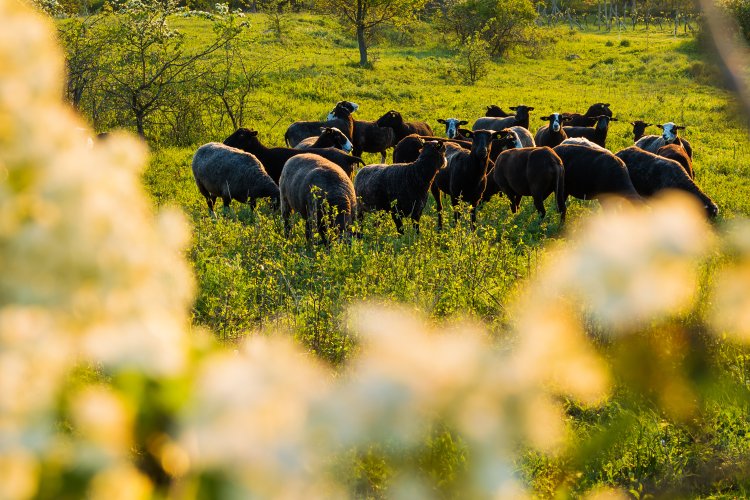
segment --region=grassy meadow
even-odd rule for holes
[[[242,125],[259,130],[262,143],[282,146],[284,130],[292,121],[321,119],[339,99],[353,100],[359,104],[358,119],[374,119],[394,108],[407,119],[428,121],[438,135],[444,135],[437,118],[459,117],[473,122],[489,104],[535,106],[530,118],[533,131],[544,123],[537,117],[558,111],[584,111],[593,101],[609,102],[616,118],[609,131],[608,146],[613,152],[632,144],[631,120],[687,125],[684,135],[693,144],[696,181],[721,209],[716,225],[750,214],[750,147],[744,118],[695,36],[642,31],[579,33],[560,28],[544,32],[554,41],[538,49],[525,47],[492,64],[489,74],[472,87],[463,82],[457,53],[439,31],[424,23],[405,32],[383,30],[372,50],[374,69],[358,68],[355,40],[330,19],[299,14],[289,18],[281,42],[270,32],[263,15],[249,15],[260,65],[266,65],[251,96],[251,117]],[[297,218],[291,239],[284,238],[280,216],[263,202],[255,212],[235,204],[236,217],[211,218],[191,176],[190,162],[196,146],[155,148],[143,180],[157,206],[176,206],[185,212],[194,229],[188,257],[194,267],[198,291],[192,314],[195,327],[206,327],[227,343],[256,332],[285,332],[326,362],[339,367],[356,353],[357,341],[348,333],[343,316],[349,304],[370,300],[395,301],[423,312],[436,321],[481,320],[500,342],[513,319],[506,308],[517,294],[519,285],[534,272],[549,243],[564,239],[589,212],[601,210],[597,202],[569,199],[569,222],[564,230],[549,198],[547,218],[539,220],[530,199],[525,199],[518,215],[510,214],[508,199],[497,197],[480,208],[477,232],[468,231],[467,216],[456,226],[437,233],[432,200],[424,212],[419,236],[408,224],[406,234],[399,237],[388,214],[366,216],[361,237],[350,244],[334,243],[330,248],[305,245],[302,220]],[[576,450],[555,459],[528,451],[517,470],[539,496],[578,495],[597,485],[617,485],[639,498],[656,491],[685,489],[685,496],[742,496],[747,492],[742,477],[743,458],[750,452],[748,408],[734,401],[707,409],[708,418],[695,425],[674,422],[653,410],[639,411],[627,394],[619,394],[596,411],[569,404],[567,416]],[[461,496],[450,487],[464,460],[460,445],[439,432],[418,459],[422,467],[441,479],[445,496]],[[384,495],[389,469],[375,451],[362,459],[358,490],[364,497]],[[173,24],[197,44],[211,36],[208,22],[195,18],[177,18]],[[716,346],[731,376],[744,376],[747,353],[739,348]],[[719,480],[700,475],[707,463],[720,463],[728,473]],[[201,142],[222,141],[232,130],[228,123],[225,130]],[[367,162],[379,161],[378,155],[364,155]]]

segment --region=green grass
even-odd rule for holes
[[[321,119],[340,98],[360,103],[359,119],[374,119],[390,109],[400,110],[406,118],[428,121],[441,136],[436,119],[452,116],[473,120],[491,103],[505,108],[522,103],[536,107],[531,123],[534,130],[543,123],[538,117],[557,111],[583,111],[591,102],[608,101],[619,120],[611,126],[607,145],[614,151],[632,144],[630,120],[641,119],[657,123],[672,121],[688,126],[685,134],[695,149],[696,182],[720,205],[718,224],[750,213],[750,144],[733,96],[716,83],[716,71],[693,38],[641,31],[603,34],[555,31],[557,42],[532,56],[520,50],[493,64],[489,75],[474,86],[463,85],[453,50],[446,48],[443,36],[422,24],[410,34],[411,46],[400,46],[386,42],[398,35],[393,32],[380,33],[383,42],[372,48],[375,69],[358,69],[354,40],[329,19],[308,15],[293,16],[281,44],[266,32],[263,16],[251,15],[258,60],[280,60],[263,75],[252,98],[252,119],[243,125],[259,130],[266,145],[282,145],[285,128],[295,120]],[[189,254],[197,278],[198,294],[193,311],[194,322],[230,342],[259,330],[285,331],[326,361],[339,366],[358,348],[342,321],[348,304],[364,300],[393,300],[424,312],[437,321],[467,317],[480,319],[500,338],[506,333],[506,307],[524,278],[533,273],[549,239],[565,238],[550,199],[547,218],[540,222],[528,198],[517,215],[510,214],[507,199],[497,197],[480,209],[478,230],[472,234],[464,221],[439,233],[432,202],[427,206],[419,236],[410,228],[399,238],[388,215],[366,217],[361,239],[327,248],[306,245],[299,218],[289,240],[283,236],[280,217],[263,202],[255,213],[235,205],[237,216],[211,219],[193,182],[189,164],[195,148],[156,148],[143,180],[156,205],[176,205],[184,211],[195,228]],[[596,412],[571,406],[568,415],[579,450],[563,457],[549,458],[528,452],[518,469],[540,496],[579,495],[595,485],[614,485],[630,490],[634,496],[671,489],[685,495],[743,496],[748,489],[740,469],[748,452],[748,412],[737,400],[728,397],[726,404],[708,408],[701,424],[678,423],[639,407],[623,395]],[[437,434],[423,461],[430,475],[461,467],[461,444],[451,444],[449,434]],[[370,455],[359,461],[363,496],[381,496],[389,467]],[[206,41],[212,36],[206,21],[177,19],[175,25],[189,34],[191,44]],[[599,209],[597,203],[572,200],[568,211],[572,229],[583,214]],[[725,478],[696,480],[709,463],[719,463],[729,471]],[[225,126],[201,141],[221,140],[233,130]],[[727,351],[722,357],[730,368],[745,354]],[[450,481],[444,480],[445,495],[450,496]],[[377,162],[377,155],[366,155],[366,161]]]

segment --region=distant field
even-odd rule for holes
[[[274,61],[260,79],[252,100],[252,119],[243,125],[259,130],[263,143],[282,146],[284,129],[295,120],[322,118],[340,98],[360,103],[359,119],[374,119],[394,108],[407,118],[428,121],[438,135],[444,135],[436,118],[458,117],[474,121],[490,103],[506,108],[522,103],[536,108],[530,121],[534,130],[543,123],[538,117],[557,111],[583,111],[593,101],[609,102],[618,120],[610,129],[607,145],[614,151],[632,144],[631,120],[640,119],[658,123],[673,121],[688,127],[684,135],[693,143],[697,184],[721,207],[717,224],[750,213],[750,141],[732,95],[716,83],[716,71],[693,37],[640,31],[602,34],[554,31],[556,42],[531,55],[519,50],[505,60],[493,63],[491,74],[472,87],[461,82],[455,51],[447,50],[441,34],[422,24],[406,35],[386,31],[373,49],[374,69],[358,69],[355,41],[330,20],[308,15],[292,17],[282,44],[275,41],[259,15],[249,16],[257,35],[257,61]],[[325,360],[338,365],[357,349],[342,323],[342,314],[349,303],[373,298],[406,303],[438,320],[469,317],[482,319],[498,337],[503,337],[508,319],[504,310],[520,281],[533,272],[548,240],[565,237],[550,199],[547,218],[540,222],[530,200],[525,199],[519,214],[511,215],[507,199],[497,197],[480,209],[478,231],[469,233],[466,222],[437,233],[432,203],[426,208],[420,236],[410,230],[399,238],[389,217],[366,217],[362,239],[328,248],[305,246],[302,223],[298,220],[291,239],[283,237],[280,217],[264,203],[256,213],[235,205],[239,217],[209,219],[205,203],[195,187],[189,165],[195,147],[156,149],[143,180],[158,205],[178,205],[195,227],[190,255],[198,281],[198,298],[193,311],[196,326],[206,326],[227,342],[265,328],[285,330]],[[540,494],[549,494],[559,481],[568,481],[573,492],[601,483],[636,487],[638,482],[677,482],[696,457],[698,446],[677,428],[663,443],[664,419],[654,414],[622,415],[616,401],[601,413],[584,415],[574,426],[584,436],[609,420],[631,418],[638,430],[625,435],[618,446],[610,449],[577,478],[556,478],[557,465],[532,457],[520,467]],[[174,25],[190,34],[191,44],[211,35],[207,23],[197,19],[177,19]],[[599,209],[597,202],[569,201],[569,230],[587,212]],[[717,418],[739,428],[747,425],[741,411],[717,409]],[[748,448],[743,434],[730,432],[722,437],[733,454]],[[658,447],[648,458],[625,452]],[[203,142],[222,139],[232,131],[229,127],[218,137],[205,137]],[[376,162],[377,155],[366,155],[366,160]]]

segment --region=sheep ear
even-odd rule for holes
[[[258,135],[258,131],[251,131],[249,132],[250,136],[254,137]]]
[[[473,132],[467,129],[459,129],[458,131],[464,136],[468,138],[473,138],[474,136]]]
[[[468,124],[468,121],[466,120],[460,120],[458,123],[458,125],[464,125]]]
[[[548,116],[544,116],[542,117],[538,117],[543,121],[550,120],[550,117]]]
[[[444,124],[447,122],[443,119],[439,119],[441,118],[437,119],[437,122],[440,123]]]
[[[532,111],[536,108],[533,107],[527,107],[527,111]]]
[[[512,107],[509,108],[509,109],[514,111],[518,108],[514,106]]]
[[[628,122],[631,124],[629,125],[636,126],[636,123],[632,122]]]
[[[687,127],[683,126],[677,126],[676,124],[675,129],[682,130],[683,130]]]
[[[321,127],[320,129],[321,133],[325,133],[327,130],[331,130],[327,127]]]
[[[655,125],[651,123],[646,123],[645,126],[647,127]]]
[[[616,118],[612,117],[608,119],[610,120],[608,121],[620,121]]]
[[[657,124],[656,126],[661,129],[663,129],[663,126],[661,124]]]

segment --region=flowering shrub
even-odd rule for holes
[[[466,465],[455,485],[465,497],[522,497],[525,487],[515,473],[518,450],[524,445],[554,456],[568,449],[565,398],[585,407],[601,404],[614,389],[615,379],[632,391],[653,396],[653,407],[680,418],[699,414],[697,400],[706,399],[686,361],[695,336],[682,325],[700,293],[700,267],[714,247],[713,234],[692,202],[673,194],[645,208],[596,215],[576,229],[570,239],[554,249],[518,301],[510,342],[497,345],[478,324],[440,328],[408,311],[374,304],[357,306],[350,311],[350,330],[359,335],[359,353],[339,373],[327,368],[282,336],[249,336],[234,351],[214,345],[209,334],[191,330],[188,314],[194,285],[183,255],[188,233],[181,215],[170,211],[154,214],[137,176],[147,157],[143,143],[123,134],[90,146],[79,119],[62,105],[62,56],[51,40],[49,23],[14,0],[0,1],[0,169],[0,448],[0,497],[16,499],[35,497],[216,497],[325,498],[352,495],[351,454],[381,453],[399,467],[391,476],[388,495],[413,498],[435,495],[435,483],[412,458],[438,428],[448,429],[466,453]],[[716,281],[709,323],[716,333],[748,339],[750,230],[738,223],[724,242],[735,259]],[[619,491],[596,490],[591,498],[618,498]]]

